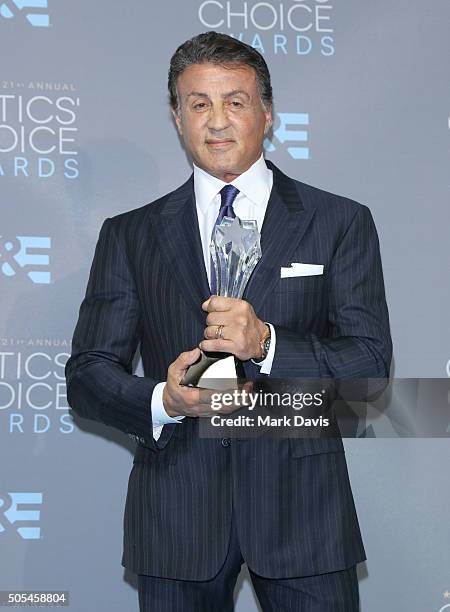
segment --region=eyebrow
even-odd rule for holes
[[[234,96],[239,94],[244,95],[247,99],[251,99],[248,93],[243,90],[233,90],[222,95],[223,99]],[[209,98],[208,94],[204,92],[200,92],[194,91],[189,93],[187,97],[204,97]]]

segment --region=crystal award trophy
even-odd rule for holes
[[[211,254],[216,276],[217,295],[236,298],[241,298],[250,277],[261,256],[260,237],[256,220],[241,220],[238,216],[234,218],[224,217],[220,224],[216,225],[210,247]],[[219,352],[210,353],[203,352],[196,363],[190,366],[181,383],[183,385],[217,389],[221,388],[220,379],[224,379],[224,388],[228,388],[231,380],[236,382],[242,364],[232,355]]]

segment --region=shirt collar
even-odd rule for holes
[[[246,171],[240,175],[234,180],[231,183],[256,206],[262,206],[266,204],[269,197],[271,186],[271,172],[265,162],[263,154],[261,154],[260,158]],[[204,214],[215,197],[227,183],[211,175],[193,163],[194,171],[194,189],[197,205]]]

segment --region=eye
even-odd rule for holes
[[[193,104],[193,109],[196,110],[202,110],[206,108],[207,106],[206,102],[198,102]]]
[[[232,102],[231,100],[231,106],[234,108],[242,108],[243,106],[242,102],[241,102],[237,100],[233,100]]]

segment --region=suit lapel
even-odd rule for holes
[[[156,232],[162,253],[177,282],[180,291],[184,296],[203,325],[205,321],[205,314],[201,309],[201,305],[210,293],[204,261],[194,197],[193,182],[193,174],[187,182],[169,196],[161,212]]]
[[[286,176],[270,161],[266,160],[267,165],[273,171],[273,184],[261,232],[261,244],[262,256],[250,278],[243,296],[247,301],[251,303],[257,313],[262,307],[269,293],[274,287],[280,276],[280,267],[292,261],[290,257],[301,240],[315,213],[315,208],[305,208],[293,180]]]
[[[252,304],[256,312],[261,309],[268,295],[275,285],[280,275],[280,266],[289,264],[291,255],[298,245],[315,213],[315,208],[305,208],[293,180],[286,176],[271,161],[265,161],[273,173],[273,185],[267,208],[261,233],[261,242],[262,256],[248,282],[243,298]],[[201,309],[201,303],[211,295],[205,268],[196,210],[193,183],[193,174],[188,181],[169,196],[160,214],[156,233],[163,256],[177,281],[179,288],[201,323],[205,324],[205,314]]]

